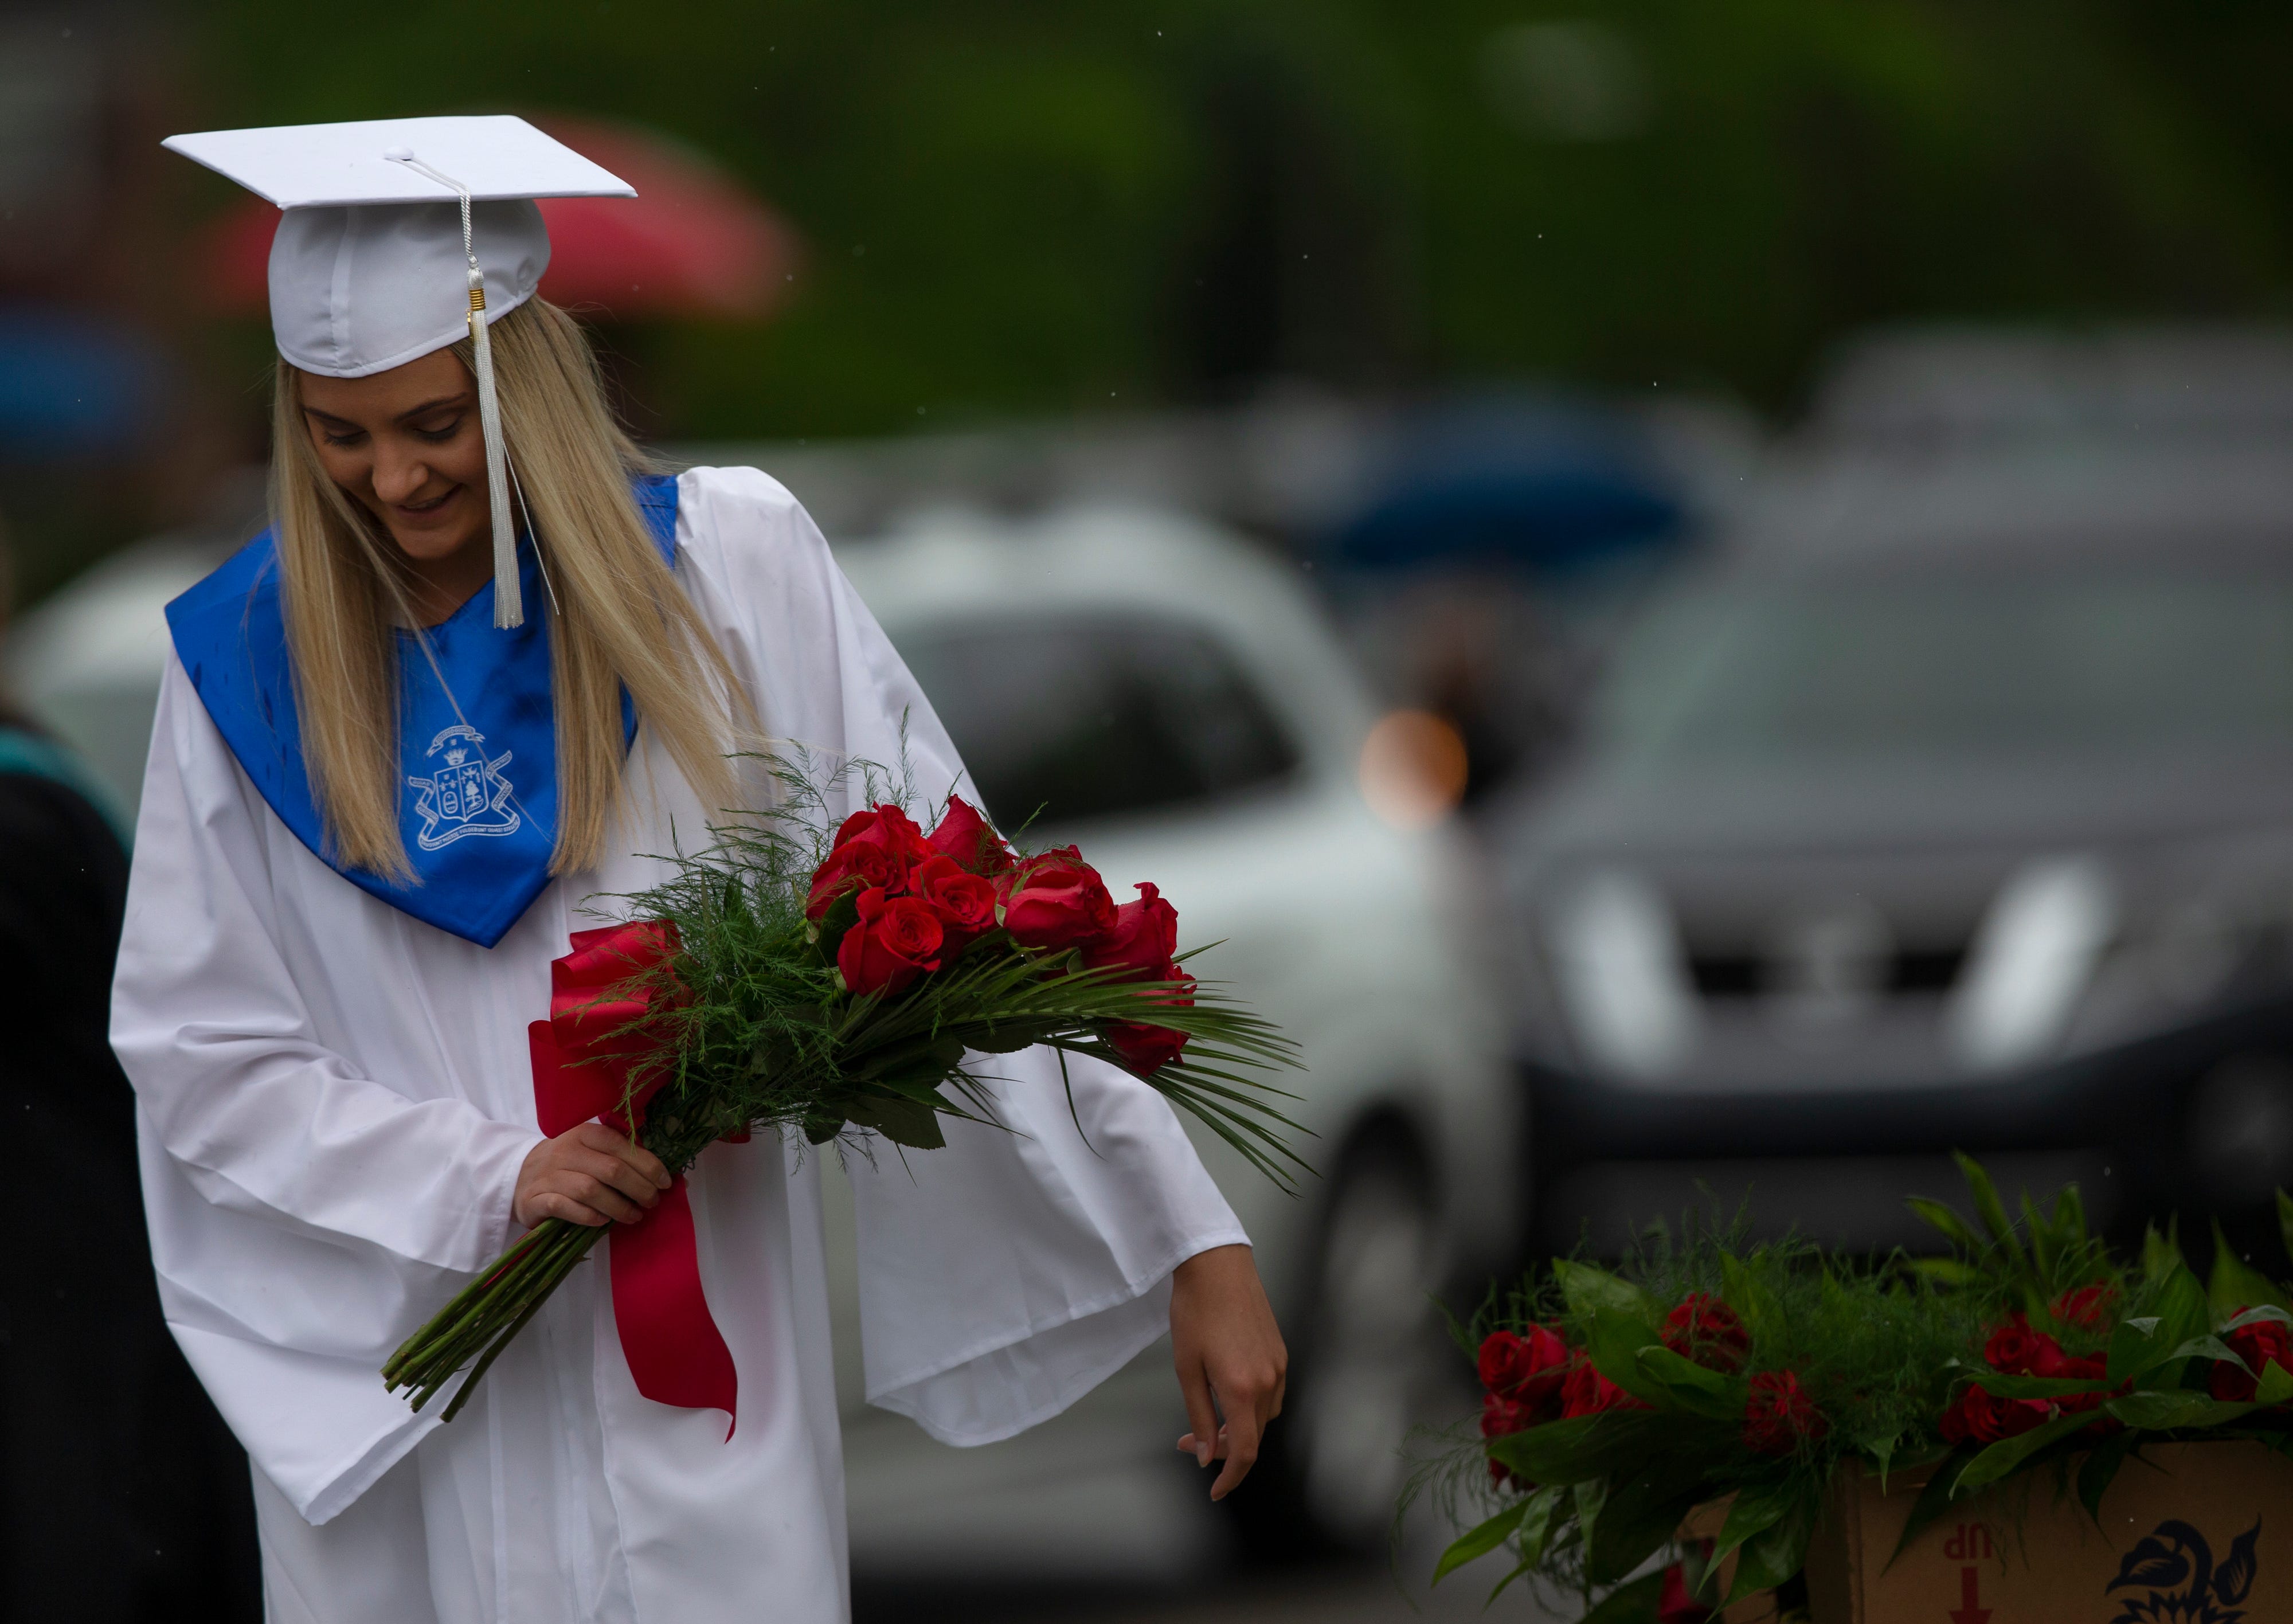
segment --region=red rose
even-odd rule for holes
[[[1794,1453],[1802,1441],[1820,1440],[1828,1431],[1828,1422],[1800,1384],[1794,1372],[1783,1370],[1755,1373],[1750,1379],[1742,1436],[1745,1446],[1759,1453],[1779,1456]]]
[[[1179,1060],[1188,1035],[1168,1027],[1136,1023],[1120,1023],[1109,1028],[1106,1037],[1130,1071],[1142,1078],[1151,1077],[1156,1071]]]
[[[1562,1418],[1569,1418],[1616,1409],[1644,1409],[1651,1407],[1622,1389],[1598,1372],[1588,1360],[1579,1360],[1568,1372],[1561,1386]]]
[[[1722,1373],[1731,1374],[1742,1368],[1750,1353],[1750,1337],[1739,1317],[1726,1303],[1710,1294],[1691,1294],[1668,1315],[1664,1326],[1664,1344],[1676,1353]]]
[[[2088,1331],[2100,1331],[2108,1328],[2119,1295],[2113,1287],[2098,1283],[2067,1291],[2057,1297],[2050,1306],[2050,1313],[2056,1321]]]
[[[938,916],[944,933],[944,953],[949,955],[995,926],[995,891],[991,881],[961,869],[952,858],[937,853],[914,866],[909,873],[909,889]]]
[[[851,815],[839,826],[831,843],[831,850],[855,840],[869,840],[898,852],[910,860],[920,859],[930,852],[920,829],[899,807],[883,802]]]
[[[1195,979],[1174,962],[1177,913],[1151,882],[1138,885],[1140,898],[1115,908],[1113,926],[1105,933],[1081,945],[1084,964],[1090,969],[1120,968],[1129,972],[1121,978],[1179,982],[1190,988]],[[1109,1028],[1108,1037],[1130,1069],[1143,1077],[1177,1059],[1187,1038],[1182,1033],[1145,1022],[1122,1022]],[[1191,1007],[1192,998],[1185,994],[1147,995],[1177,1007]]]
[[[1549,1392],[1534,1400],[1493,1387],[1485,1394],[1480,1423],[1481,1436],[1486,1440],[1521,1432],[1550,1418]],[[1514,1344],[1527,1350],[1529,1341],[1501,1330],[1484,1341],[1480,1359],[1485,1385],[1488,1385],[1493,1359],[1503,1368],[1497,1374],[1506,1377],[1526,1362],[1527,1356],[1511,1353]],[[1534,1487],[1527,1480],[1519,1478],[1502,1462],[1491,1458],[1487,1464],[1492,1487],[1503,1487],[1511,1481],[1525,1493]],[[1531,1336],[1544,1336],[1558,1346],[1560,1339],[1536,1327]],[[1560,1349],[1565,1368],[1566,1349]],[[1556,1381],[1561,1371],[1553,1372]]]
[[[1011,875],[1004,905],[1003,922],[1015,939],[1025,946],[1054,950],[1076,946],[1105,937],[1116,923],[1116,907],[1098,875],[1071,846],[1043,854]]]
[[[2120,1384],[2114,1392],[2098,1389],[2090,1393],[2062,1395],[2055,1401],[2055,1415],[2077,1414],[2097,1409],[2113,1397],[2121,1395],[2131,1390],[2131,1382]],[[2099,1435],[2124,1430],[2124,1424],[2114,1417],[2099,1416],[2093,1424],[2083,1430],[2085,1435]],[[2088,1364],[2097,1367],[2090,1373],[2097,1377],[2102,1375],[2103,1360],[2072,1361],[2083,1365]]]
[[[1536,1424],[1537,1418],[1527,1407],[1492,1393],[1486,1395],[1479,1426],[1485,1441],[1518,1433]],[[1525,1480],[1519,1479],[1502,1462],[1491,1458],[1487,1463],[1492,1487],[1503,1487],[1509,1482],[1516,1482],[1525,1493],[1533,1486]]]
[[[960,797],[951,796],[940,821],[927,838],[930,849],[952,859],[960,866],[973,873],[995,874],[1009,871],[1017,862],[1014,854],[977,810]]]
[[[1501,1393],[1481,1393],[1481,1437],[1500,1439],[1527,1429],[1546,1417],[1536,1413],[1536,1406],[1506,1397]],[[1527,1491],[1529,1482],[1513,1477],[1513,1471],[1504,1462],[1491,1458],[1488,1466],[1488,1482],[1498,1490],[1508,1482],[1518,1482],[1523,1491]],[[1506,1329],[1496,1335],[1512,1335]]]
[[[902,858],[873,841],[855,841],[833,850],[815,872],[806,905],[806,917],[817,921],[826,914],[839,897],[855,889],[878,889],[895,892],[905,887],[907,868]]]
[[[2245,1363],[2244,1370],[2224,1360],[2213,1364],[2209,1377],[2209,1390],[2216,1400],[2236,1402],[2253,1401],[2257,1391],[2257,1376],[2273,1362],[2293,1370],[2293,1334],[2280,1321],[2259,1320],[2226,1334],[2223,1340]]]
[[[824,915],[838,897],[848,890],[878,888],[895,893],[905,888],[909,866],[930,854],[917,826],[898,808],[883,804],[852,815],[838,830],[831,853],[815,872],[806,907],[806,916],[816,921]]]
[[[940,919],[928,905],[915,897],[887,897],[882,889],[871,888],[857,898],[858,922],[845,933],[838,951],[838,965],[848,990],[856,995],[891,995],[907,987],[920,974],[937,969],[944,936]]]
[[[1492,1393],[1485,1394],[1480,1424],[1481,1435],[1487,1440],[1522,1432],[1537,1424],[1538,1419],[1531,1406]]]
[[[1665,1570],[1657,1605],[1657,1624],[1706,1624],[1716,1616],[1713,1608],[1697,1600],[1688,1589],[1683,1563],[1674,1562]],[[1702,1542],[1708,1555],[1711,1542]]]
[[[1568,1373],[1573,1355],[1561,1337],[1545,1326],[1532,1324],[1525,1336],[1504,1329],[1493,1333],[1480,1344],[1477,1370],[1487,1393],[1526,1406],[1542,1415],[1551,1409]]]
[[[1130,972],[1130,979],[1173,979],[1176,972],[1173,962],[1177,941],[1177,914],[1174,907],[1161,897],[1157,885],[1146,881],[1136,886],[1140,898],[1117,906],[1112,929],[1100,938],[1083,946],[1082,957],[1090,970],[1121,966]]]
[[[1985,1358],[1993,1368],[2003,1373],[2042,1376],[2056,1376],[2070,1374],[2063,1368],[2068,1358],[2054,1337],[2031,1328],[2022,1312],[2017,1311],[1992,1332],[1985,1346]]]
[[[1141,1077],[1149,1076],[1161,1067],[1176,1061],[1187,1041],[1187,1035],[1167,1027],[1143,1022],[1115,1022],[1107,1027],[1106,1038],[1130,1069]],[[1175,1007],[1192,1007],[1194,1001],[1188,990],[1152,994],[1153,1000]],[[1196,978],[1173,965],[1163,978],[1181,984],[1183,989],[1192,989]]]
[[[1941,1419],[1939,1429],[1946,1441],[1955,1444],[1968,1441],[1986,1444],[2029,1432],[2054,1417],[2054,1407],[2044,1400],[2005,1400],[1994,1398],[1979,1384],[1970,1385]]]
[[[1993,1400],[1985,1393],[1981,1395],[1988,1402],[1991,1418],[1991,1429],[1997,1437],[2011,1437],[2029,1432],[2054,1418],[2057,1412],[2054,1405],[2040,1400]]]

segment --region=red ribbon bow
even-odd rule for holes
[[[630,1073],[660,1055],[662,1040],[622,1030],[649,1011],[652,995],[605,996],[672,957],[678,945],[672,925],[646,921],[572,933],[570,953],[552,962],[551,1017],[529,1026],[538,1118],[542,1133],[554,1137],[595,1117],[633,1138],[648,1100],[668,1077],[662,1066],[630,1096]],[[735,1418],[736,1377],[732,1357],[706,1303],[699,1271],[695,1231],[685,1178],[680,1173],[652,1209],[632,1224],[615,1224],[609,1246],[611,1286],[619,1336],[637,1391],[648,1400],[681,1408],[718,1408]]]

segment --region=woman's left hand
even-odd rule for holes
[[[1257,1458],[1266,1425],[1281,1411],[1286,1380],[1287,1353],[1248,1246],[1230,1245],[1199,1253],[1179,1265],[1173,1275],[1171,1316],[1175,1363],[1192,1430],[1177,1441],[1179,1449],[1193,1453],[1203,1466],[1218,1458],[1226,1463],[1210,1490],[1212,1500],[1221,1499],[1243,1481]]]

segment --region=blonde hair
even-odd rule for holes
[[[551,589],[528,597],[527,613],[549,613],[559,808],[552,874],[595,866],[625,788],[622,694],[712,809],[729,804],[733,718],[749,710],[721,649],[691,607],[639,513],[628,482],[650,465],[612,417],[595,357],[577,323],[538,296],[494,321],[490,337],[506,446]],[[396,628],[415,627],[401,557],[379,524],[324,472],[302,417],[298,371],[281,360],[276,372],[271,495],[291,666],[306,770],[331,858],[402,883],[415,880],[401,833]],[[453,347],[468,366],[467,339]]]

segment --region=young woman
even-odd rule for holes
[[[884,762],[904,745],[926,793],[961,787],[962,767],[928,703],[790,494],[754,469],[653,476],[612,419],[579,329],[535,295],[548,243],[532,203],[377,200],[386,179],[344,203],[289,207],[272,251],[271,307],[279,343],[271,531],[174,605],[114,997],[113,1043],[137,1088],[145,1191],[163,1298],[178,1340],[252,1457],[270,1618],[338,1624],[841,1619],[849,1609],[815,1159],[767,1138],[708,1150],[688,1180],[707,1298],[738,1369],[739,1417],[652,1402],[635,1389],[596,1269],[579,1271],[512,1346],[453,1424],[410,1412],[377,1375],[388,1352],[521,1230],[550,1215],[596,1225],[640,1222],[669,1181],[653,1157],[596,1122],[548,1139],[537,1129],[525,1025],[547,1012],[550,963],[612,895],[642,889],[725,808],[763,804],[771,786],[733,751],[760,738]],[[1009,1132],[957,1125],[943,1151],[853,1162],[869,1396],[957,1444],[1002,1438],[1059,1410],[1169,1328],[1197,1459],[1223,1458],[1213,1497],[1240,1481],[1281,1398],[1285,1357],[1241,1232],[1159,1095],[1112,1068],[1074,1068],[1077,1126],[1053,1061],[1014,1055],[998,1090]],[[342,142],[356,174],[416,150],[447,183],[492,161],[449,128],[516,120],[415,120],[286,132],[298,158]],[[483,407],[489,371],[510,477],[523,624],[505,628]],[[466,299],[483,302],[487,354],[474,351]]]

